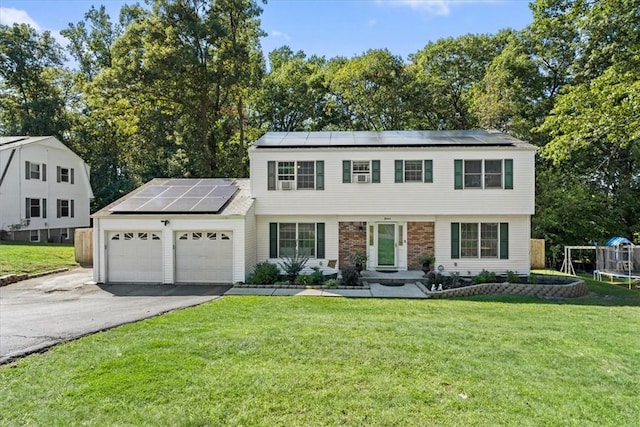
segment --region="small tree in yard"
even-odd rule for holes
[[[309,260],[309,256],[305,255],[301,255],[296,252],[292,257],[285,256],[279,264],[282,269],[289,280],[290,284],[294,284],[296,279],[300,273],[304,268]]]

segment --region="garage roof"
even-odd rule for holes
[[[219,178],[181,179],[155,178],[132,192],[97,212],[92,216],[99,217],[120,214],[130,215],[135,214],[209,214],[244,215],[251,205],[252,201],[249,196],[249,184],[248,179],[223,179]]]

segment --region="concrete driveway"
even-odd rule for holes
[[[217,298],[232,287],[215,285],[97,285],[92,283],[92,269],[77,269],[65,273],[28,280],[0,288],[0,364],[24,355],[44,350],[56,344],[120,325],[151,317],[176,309],[200,304]]]

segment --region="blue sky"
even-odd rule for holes
[[[261,43],[264,51],[268,52],[285,44],[290,46],[294,51],[302,50],[309,55],[314,54],[329,57],[340,55],[348,57],[361,54],[369,49],[386,48],[405,59],[425,46],[429,41],[471,33],[494,33],[503,28],[522,29],[533,21],[527,0],[270,0],[267,5],[263,5],[262,29],[269,34]],[[0,23],[26,22],[41,30],[51,30],[55,35],[70,22],[79,22],[91,5],[105,5],[112,18],[116,22],[121,5],[136,3],[137,1],[103,0],[0,0]]]

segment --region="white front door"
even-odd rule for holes
[[[395,268],[397,265],[397,224],[393,223],[378,223],[376,226],[376,251],[377,267],[384,268]]]

